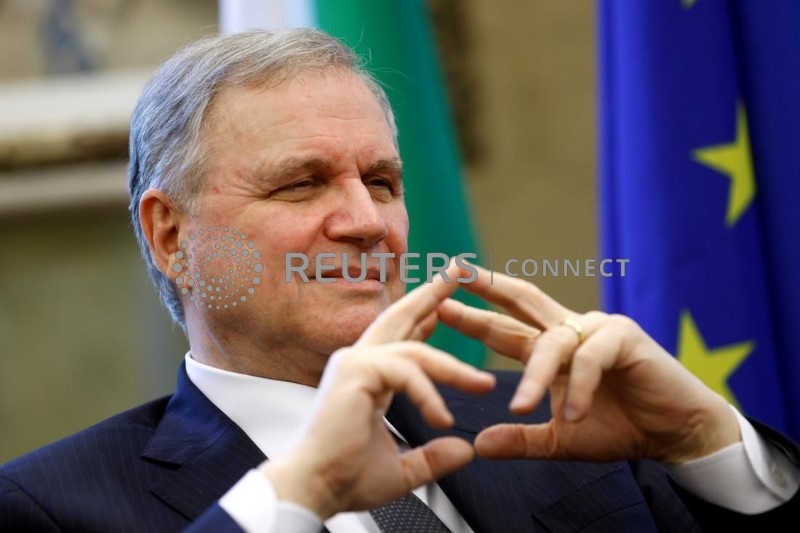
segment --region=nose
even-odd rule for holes
[[[337,203],[327,220],[325,229],[327,237],[332,240],[349,242],[363,248],[368,248],[385,238],[387,234],[387,227],[381,208],[361,180],[357,179],[343,186],[340,194],[333,200]]]

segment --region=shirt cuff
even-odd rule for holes
[[[797,491],[800,486],[800,471],[784,454],[758,434],[751,424],[731,405],[737,417],[743,442],[736,443],[704,457],[681,464],[668,466],[673,478],[683,487],[698,497],[727,509],[746,514],[758,514],[774,509],[789,500]]]
[[[322,522],[314,513],[303,507],[293,503],[279,501],[273,487],[267,478],[257,470],[253,469],[246,474],[218,501],[220,505],[246,533],[275,533],[289,531],[300,533],[316,533],[322,528]]]

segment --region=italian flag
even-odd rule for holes
[[[317,27],[345,42],[366,60],[366,66],[385,89],[395,113],[406,188],[406,203],[410,220],[409,251],[422,254],[443,253],[451,256],[467,252],[479,253],[464,192],[458,147],[447,103],[431,27],[423,0],[384,1],[366,0],[220,0],[220,26],[223,34],[254,29],[276,29],[296,27]],[[483,345],[444,327],[438,327],[429,343],[477,366],[483,365],[485,355]],[[460,289],[456,297],[471,305],[486,308],[485,304]],[[424,261],[419,275],[424,279]]]

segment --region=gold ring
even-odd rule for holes
[[[584,329],[578,322],[571,318],[565,318],[561,323],[562,326],[566,326],[573,330],[576,334],[578,338],[578,343],[581,344],[585,339]]]

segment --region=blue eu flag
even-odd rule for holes
[[[599,4],[601,83],[602,237],[604,257],[631,259],[625,276],[604,279],[604,307],[630,316],[704,382],[746,413],[800,439],[800,146],[800,3],[795,0],[746,1],[702,0],[601,0]]]

